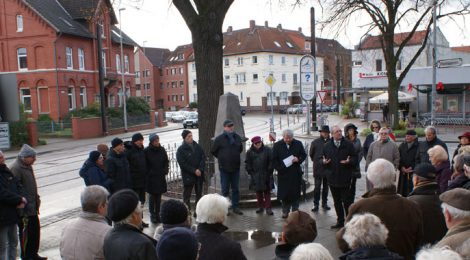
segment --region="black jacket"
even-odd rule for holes
[[[403,167],[407,168],[411,166],[414,169],[416,165],[416,157],[419,145],[419,143],[417,139],[416,139],[411,146],[408,149],[408,145],[406,141],[401,143],[399,146],[400,159],[399,166],[400,171],[402,167]]]
[[[143,233],[135,227],[127,224],[118,224],[106,234],[104,241],[103,250],[105,259],[114,260],[153,260],[157,259],[156,248],[156,241],[152,238]]]
[[[309,155],[313,163],[313,176],[315,177],[319,177],[323,178],[327,176],[324,170],[323,163],[321,163],[321,160],[323,156],[323,148],[325,145],[330,139],[331,138],[325,139],[322,137],[320,137],[311,142],[310,150],[309,151]]]
[[[130,149],[126,150],[126,156],[129,163],[130,170],[132,182],[132,187],[136,189],[141,189],[145,187],[147,168],[145,156],[144,149],[139,147],[132,142]]]
[[[0,227],[1,227],[18,223],[19,219],[17,212],[16,206],[20,204],[22,200],[21,191],[21,185],[19,181],[12,173],[5,164],[0,164]]]
[[[113,193],[123,189],[128,189],[132,188],[132,182],[130,174],[129,165],[126,157],[124,153],[118,154],[111,148],[105,161],[105,172],[111,181],[110,186],[110,192]]]
[[[192,146],[183,141],[182,145],[177,149],[176,157],[181,170],[182,177],[184,185],[191,185],[195,183],[199,180],[201,181],[204,180],[205,162],[206,160],[204,152],[201,146],[196,142],[194,140]],[[195,171],[198,169],[203,173],[199,177],[195,175]]]
[[[328,184],[333,187],[349,187],[351,183],[352,173],[356,166],[357,162],[357,154],[356,154],[352,143],[344,139],[344,137],[342,137],[340,145],[338,149],[335,144],[333,137],[325,146],[323,152],[323,154],[327,160],[330,159],[331,161],[324,166],[327,173]],[[341,164],[340,161],[348,159],[349,156],[349,163],[345,164]]]
[[[235,143],[231,144],[229,138],[228,133],[224,132],[215,138],[211,149],[211,153],[218,159],[219,170],[224,172],[231,173],[239,172],[241,160],[240,159],[240,153],[242,152],[243,148],[241,137],[237,133],[233,132],[234,138],[234,142]]]
[[[429,244],[434,244],[441,240],[445,236],[447,229],[444,217],[441,206],[441,202],[439,198],[439,185],[435,182],[431,182],[426,184],[415,187],[413,191],[409,195],[408,199],[416,202],[421,210],[424,217],[423,220],[423,235],[422,244],[424,245]]]
[[[147,180],[146,191],[151,194],[161,194],[167,192],[167,187],[166,176],[169,171],[169,161],[167,153],[164,147],[160,146],[156,147],[149,143],[149,146],[144,149],[145,157],[147,165]]]
[[[439,145],[443,147],[446,151],[448,154],[448,149],[446,145],[443,141],[436,137],[435,139],[430,142],[426,140],[419,142],[419,145],[418,150],[416,154],[416,159],[415,161],[416,165],[425,162],[430,163],[429,158],[427,151],[431,148],[437,145]]]
[[[246,258],[243,252],[239,243],[230,239],[220,234],[229,229],[222,224],[218,223],[214,224],[200,223],[197,228],[196,236],[201,246],[199,253],[199,260],[245,260]]]
[[[98,185],[102,186],[108,190],[109,192],[110,188],[111,180],[109,179],[108,178],[104,171],[94,162],[89,160],[86,160],[79,172],[80,178],[81,176],[84,180],[86,186],[94,185]]]
[[[403,260],[404,258],[395,253],[389,251],[386,247],[382,246],[372,246],[370,247],[363,247],[352,250],[343,255],[338,258],[341,260],[395,260]]]
[[[246,171],[251,177],[255,185],[255,191],[266,191],[271,190],[271,180],[273,175],[272,160],[272,152],[270,148],[263,145],[260,149],[256,149],[253,145],[246,154],[245,165]]]
[[[370,145],[374,142],[374,133],[370,133],[366,138],[363,144],[363,155],[364,159],[366,159]]]

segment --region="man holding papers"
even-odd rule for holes
[[[282,218],[287,218],[290,211],[297,211],[299,207],[299,201],[301,193],[301,187],[302,175],[303,173],[300,166],[307,156],[302,143],[294,138],[293,130],[288,129],[283,131],[283,139],[275,143],[273,147],[273,167],[278,171],[278,189],[277,198],[282,202]]]

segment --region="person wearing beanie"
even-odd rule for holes
[[[177,149],[176,158],[181,169],[181,173],[183,182],[183,201],[191,212],[191,205],[190,201],[193,187],[196,195],[195,199],[194,208],[202,195],[205,167],[205,163],[206,159],[205,154],[201,146],[197,142],[193,140],[193,135],[191,131],[187,130],[183,130],[182,134],[183,142]]]
[[[328,190],[327,173],[321,161],[323,154],[323,148],[326,143],[330,140],[330,130],[328,125],[323,125],[319,131],[320,135],[317,139],[313,140],[310,146],[309,155],[313,163],[314,189],[313,196],[314,207],[310,210],[313,212],[317,212],[319,209],[320,199],[320,195],[322,202],[322,207],[324,210],[328,210],[332,209],[327,205],[328,197]]]
[[[147,193],[149,193],[149,210],[151,222],[155,224],[160,223],[160,207],[162,194],[167,191],[167,187],[166,176],[169,171],[169,161],[167,153],[164,147],[160,145],[160,140],[157,134],[153,133],[149,135],[150,144],[144,149],[144,153],[147,167],[146,186],[145,188]]]
[[[107,211],[107,215],[113,222],[113,227],[106,235],[104,239],[103,251],[105,259],[122,260],[132,259],[135,260],[151,260],[158,259],[156,253],[155,247],[157,243],[154,239],[148,236],[141,231],[142,221],[142,214],[143,210],[140,204],[138,195],[132,189],[123,189],[113,194],[109,199]]]
[[[102,169],[104,165],[104,160],[102,154],[98,151],[91,151],[88,158],[80,169],[79,174],[84,180],[86,186],[94,185],[98,185],[104,187],[109,191],[110,187],[110,179],[108,179],[106,175]]]
[[[400,155],[399,166],[398,168],[400,172],[398,182],[397,193],[401,194],[402,196],[407,197],[409,193],[413,190],[413,172],[416,165],[416,155],[418,150],[419,144],[416,132],[413,129],[407,130],[405,137],[405,141],[400,144],[398,149]]]
[[[18,222],[19,232],[19,237],[21,249],[21,258],[24,259],[48,259],[47,258],[39,256],[38,253],[40,242],[40,225],[38,215],[39,214],[40,200],[34,171],[32,166],[36,160],[36,151],[28,145],[24,144],[21,149],[16,160],[11,166],[11,171],[16,178],[18,178],[23,189],[24,196],[27,202],[24,208],[20,213],[20,221]]]
[[[115,137],[111,142],[111,148],[108,154],[108,156],[104,162],[104,170],[107,176],[110,180],[110,193],[113,194],[118,191],[123,189],[127,189],[132,187],[132,181],[130,173],[130,169],[128,161],[126,157],[125,152],[124,143],[122,139]]]
[[[156,248],[157,254],[159,260],[198,260],[199,244],[193,231],[185,228],[180,227],[176,227],[172,229],[165,231],[162,236],[158,243]]]
[[[260,136],[256,136],[251,139],[252,144],[249,150],[247,151],[245,161],[245,167],[247,172],[251,177],[250,186],[256,193],[257,202],[258,208],[255,213],[263,213],[265,209],[267,215],[273,215],[271,207],[271,191],[274,186],[272,160],[272,151],[269,147],[265,147]]]
[[[126,149],[126,155],[129,165],[132,182],[132,189],[138,194],[141,205],[143,207],[145,203],[146,195],[145,190],[145,186],[147,171],[147,163],[145,157],[143,141],[144,141],[143,135],[141,133],[137,133],[132,136],[131,143],[129,149]],[[149,226],[146,222],[142,222],[143,227],[147,227]]]
[[[177,227],[182,227],[196,231],[196,225],[191,225],[191,218],[187,207],[183,202],[174,199],[170,199],[162,203],[160,212],[160,216],[161,224],[155,229],[154,238],[158,241],[163,233],[170,229]]]

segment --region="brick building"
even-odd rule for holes
[[[33,118],[37,118],[40,114],[48,114],[53,120],[58,120],[68,114],[70,110],[79,109],[99,100],[98,67],[96,31],[96,23],[100,24],[103,31],[101,36],[105,78],[106,105],[112,107],[122,105],[120,47],[120,30],[114,25],[118,23],[115,13],[109,0],[102,1],[82,0],[19,0],[15,1],[5,0],[0,0],[1,5],[0,40],[0,74],[15,74],[17,79],[18,96],[26,111],[31,113]],[[132,58],[135,42],[123,33],[125,86],[128,95],[135,95],[134,76],[134,62]]]

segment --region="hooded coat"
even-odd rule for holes
[[[105,188],[109,191],[110,189],[111,180],[107,178],[107,176],[105,172],[94,162],[88,159],[85,162],[81,168],[79,172],[80,178],[81,176],[84,180],[86,186],[95,185],[99,185]]]
[[[8,168],[5,164],[0,164],[0,227],[3,226],[12,225],[18,223],[19,220],[16,208],[22,201],[21,192],[21,185],[19,181]]]

